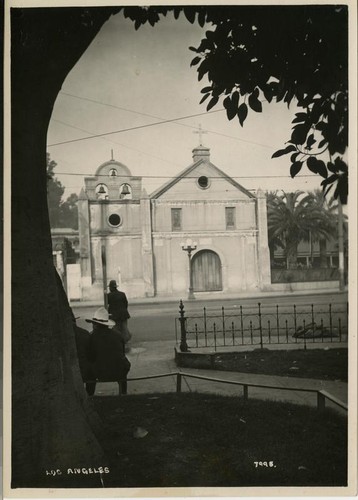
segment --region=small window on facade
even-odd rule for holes
[[[120,225],[121,223],[121,217],[117,214],[111,214],[108,219],[109,224],[112,226],[116,227]]]
[[[225,207],[226,224],[226,228],[228,229],[232,229],[235,228],[235,208],[233,207]]]
[[[200,176],[198,179],[198,185],[203,189],[205,189],[209,187],[209,180],[207,176]]]
[[[182,209],[180,208],[173,208],[172,207],[171,212],[172,230],[175,231],[181,230],[182,228]]]

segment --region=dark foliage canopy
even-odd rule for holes
[[[124,8],[124,15],[134,21],[137,29],[146,22],[153,25],[171,9],[177,19],[182,12],[190,23],[198,22],[202,28],[206,23],[212,26],[205,34],[198,47],[190,47],[196,54],[190,65],[196,66],[199,80],[206,76],[210,84],[202,89],[201,103],[206,102],[208,111],[222,99],[229,121],[237,118],[242,126],[250,111],[262,113],[262,101],[285,102],[289,106],[292,101],[303,110],[295,114],[292,123],[292,133],[285,147],[273,154],[273,158],[289,154],[290,173],[293,178],[299,173],[304,165],[312,172],[323,177],[322,185],[326,193],[334,187],[334,197],[346,204],[348,191],[348,167],[344,158],[348,142],[348,7],[339,5],[262,6],[254,6]]]

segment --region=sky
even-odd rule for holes
[[[112,149],[114,159],[126,165],[133,175],[143,176],[143,185],[149,194],[192,163],[192,150],[199,145],[199,126],[203,129],[202,144],[210,149],[211,161],[247,189],[282,190],[289,191],[318,189],[322,179],[305,169],[294,180],[289,177],[289,157],[270,158],[290,138],[291,122],[296,108],[282,103],[263,103],[263,113],[250,112],[242,128],[237,119],[228,120],[221,101],[207,114],[205,103],[200,105],[201,89],[209,83],[204,79],[198,83],[196,68],[189,65],[195,54],[187,48],[198,45],[205,32],[210,26],[191,25],[185,18],[174,19],[171,15],[154,26],[146,25],[135,31],[133,24],[120,13],[112,17],[105,25],[82,57],[66,78],[55,104],[48,132],[48,151],[57,165],[55,172],[57,177],[66,188],[65,197],[72,193],[79,193],[84,184],[84,176],[93,175],[100,164],[111,159]],[[77,139],[117,131],[103,137],[77,141]],[[164,120],[177,120],[172,122],[153,125]]]

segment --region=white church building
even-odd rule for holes
[[[203,297],[208,293],[230,293],[270,289],[271,284],[267,226],[266,197],[261,190],[254,195],[210,162],[210,149],[201,145],[193,150],[192,163],[175,177],[148,196],[142,186],[142,177],[132,175],[128,167],[112,159],[99,166],[94,176],[85,178],[85,185],[81,192],[78,204],[82,300],[102,298],[104,285],[110,279],[116,279],[120,287],[129,298],[158,296],[186,298],[191,283],[195,296]],[[181,247],[188,244],[195,248],[188,260],[188,253]]]

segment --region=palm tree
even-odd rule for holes
[[[311,242],[319,241],[320,265],[321,268],[328,268],[327,249],[327,240],[334,238],[338,238],[337,230],[338,224],[338,213],[337,215],[338,206],[337,201],[332,197],[329,199],[325,196],[322,190],[317,189],[307,195],[306,200],[314,213],[317,214],[317,218],[316,222],[312,221],[313,223],[310,229],[310,236]]]
[[[331,231],[331,227],[328,215],[314,202],[311,195],[306,195],[301,191],[297,191],[292,193],[287,193],[283,192],[281,196],[276,193],[270,193],[268,197],[268,224],[269,244],[276,242],[280,242],[284,249],[288,268],[293,269],[297,267],[297,250],[298,244],[302,241],[309,241],[310,235],[311,234],[320,239],[327,238]]]
[[[284,244],[281,238],[277,234],[273,234],[269,229],[268,234],[268,243],[271,263],[274,259],[274,252],[279,248],[284,248]],[[278,196],[276,191],[270,191],[266,193],[267,211],[269,218],[270,210],[274,205],[276,201]]]

